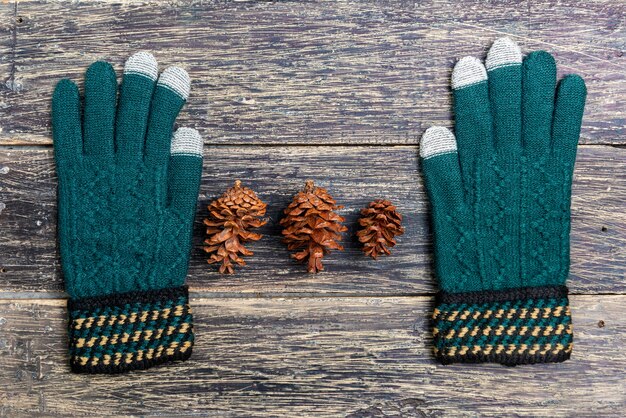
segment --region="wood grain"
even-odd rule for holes
[[[111,61],[119,71],[130,53],[142,49],[154,51],[162,66],[180,64],[187,68],[193,80],[193,92],[181,123],[199,128],[208,144],[416,144],[425,129],[434,124],[451,125],[449,80],[452,64],[463,55],[483,55],[493,39],[507,34],[517,40],[525,51],[545,48],[555,55],[562,73],[577,72],[587,80],[589,93],[581,142],[588,144],[625,143],[626,59],[623,54],[626,35],[624,3],[611,0],[580,2],[543,0],[528,2],[506,1],[485,3],[469,1],[417,2],[362,1],[358,2],[246,2],[200,1],[154,2],[140,1],[66,2],[48,1],[20,1],[15,11],[23,20],[17,27],[17,44],[9,43],[10,31],[0,34],[0,44],[14,45],[9,53],[15,88],[4,98],[0,112],[0,144],[50,144],[49,109],[52,86],[64,76],[82,82],[82,74],[90,63],[100,58]]]
[[[205,292],[251,292],[267,294],[287,292],[303,293],[392,294],[432,293],[434,289],[431,267],[431,253],[426,201],[417,161],[417,148],[410,146],[382,147],[215,147],[206,148],[204,171],[194,233],[195,241],[188,281],[195,290]],[[56,242],[55,176],[51,150],[17,148],[0,155],[0,201],[5,207],[0,215],[0,269],[0,289],[7,291],[61,291]],[[626,150],[607,146],[588,146],[580,148],[574,179],[573,196],[571,290],[578,293],[612,293],[625,291],[626,239],[626,174],[623,170]],[[206,204],[231,186],[237,178],[255,190],[269,205],[269,224],[260,231],[266,236],[250,247],[255,253],[247,267],[239,269],[235,276],[218,275],[214,267],[205,264],[206,254],[200,249],[204,231],[200,222],[206,214]],[[333,253],[325,258],[326,272],[315,275],[306,274],[304,267],[292,261],[282,242],[278,222],[284,209],[308,177],[328,189],[345,208],[342,212],[350,229],[345,236],[346,251]],[[354,236],[359,210],[376,197],[391,198],[405,216],[406,234],[400,237],[391,257],[383,257],[377,262],[364,258]]]
[[[191,359],[186,362],[115,377],[70,374],[66,359],[65,300],[0,301],[0,381],[5,386],[0,399],[2,416],[83,416],[98,411],[98,415],[255,416],[293,417],[298,416],[333,417],[502,416],[597,417],[622,416],[626,410],[625,351],[626,320],[622,317],[626,296],[574,296],[571,301],[575,332],[575,345],[572,360],[560,364],[508,367],[496,365],[465,365],[441,366],[432,361],[428,325],[431,299],[423,297],[361,298],[192,299],[197,340]]]
[[[6,120],[6,116],[5,109],[10,108],[9,100],[15,93],[18,87],[15,82],[15,75],[16,71],[15,60],[15,48],[17,40],[16,4],[3,4],[0,4],[0,105],[0,114],[2,118]],[[10,135],[4,129],[6,125],[0,121],[0,137]]]

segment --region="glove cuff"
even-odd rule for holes
[[[493,362],[508,365],[561,362],[569,359],[572,349],[572,326],[568,298],[568,289],[564,286],[548,286],[511,289],[500,291],[486,291],[462,293],[439,293],[433,315],[433,332],[435,356],[442,364]]]
[[[179,360],[184,361],[191,355],[194,339],[191,310],[188,301],[188,286],[140,292],[133,292],[72,300],[68,301],[69,321],[69,340],[70,364],[73,372],[82,373],[119,373],[139,369],[144,369],[164,363]]]

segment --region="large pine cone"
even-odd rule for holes
[[[205,245],[204,250],[211,255],[208,260],[208,264],[220,263],[219,272],[230,274],[234,273],[234,263],[242,266],[246,263],[241,256],[248,256],[254,253],[245,248],[242,243],[259,240],[263,235],[249,231],[264,225],[268,222],[259,218],[265,215],[267,204],[260,200],[253,190],[241,186],[241,181],[236,180],[234,186],[226,191],[221,197],[215,200],[208,206],[209,217],[203,221],[207,228],[208,238],[204,241]]]
[[[340,234],[348,229],[342,223],[345,219],[333,211],[341,208],[325,189],[315,186],[312,180],[307,180],[303,190],[296,195],[291,203],[284,211],[285,217],[279,222],[284,228],[282,232],[284,236],[283,241],[287,244],[288,250],[302,249],[291,255],[293,259],[303,262],[308,261],[308,272],[313,273],[323,270],[322,258],[333,249],[344,250],[339,242],[342,238]]]
[[[358,239],[363,245],[363,251],[366,255],[376,259],[382,253],[390,255],[390,248],[396,245],[395,236],[404,234],[404,229],[401,225],[402,221],[402,216],[397,210],[395,206],[388,200],[379,199],[370,203],[367,208],[361,209],[361,216],[358,222],[363,227],[357,233]]]

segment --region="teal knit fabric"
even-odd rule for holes
[[[191,352],[193,336],[184,282],[188,266],[192,230],[202,166],[202,142],[196,130],[181,128],[172,136],[174,122],[187,98],[189,85],[186,73],[175,67],[165,70],[157,82],[156,60],[149,54],[140,52],[128,60],[119,95],[115,72],[109,63],[101,62],[92,63],[85,76],[84,101],[82,112],[78,88],[71,80],[60,80],[53,95],[52,116],[55,156],[59,181],[58,194],[58,231],[65,285],[70,297],[70,338],[71,364],[75,371],[112,373],[145,367],[170,360],[187,358]],[[148,317],[144,312],[155,312],[164,309],[156,318]],[[93,319],[109,316],[101,325]],[[166,335],[173,324],[176,330]],[[175,315],[176,306],[182,307]]]
[[[431,205],[435,240],[436,273],[442,293],[434,316],[436,353],[440,361],[495,361],[508,364],[565,360],[571,350],[571,336],[565,284],[569,270],[569,246],[571,182],[586,93],[584,81],[576,75],[568,75],[556,85],[556,66],[553,57],[545,51],[532,52],[522,60],[518,47],[508,38],[496,41],[487,58],[487,69],[473,57],[460,60],[453,73],[453,87],[456,138],[444,128],[429,128],[422,139],[422,168]],[[543,333],[550,326],[544,340],[529,338],[518,333],[523,326],[538,326]],[[459,327],[459,315],[468,310],[489,311],[484,318],[478,312],[473,320]],[[549,313],[528,323],[524,313],[535,308],[548,309]],[[504,323],[494,314],[501,309],[519,322]],[[557,318],[551,314],[559,307]],[[560,322],[563,328],[553,332]],[[522,346],[541,348],[525,350]],[[510,338],[501,338],[508,332]]]

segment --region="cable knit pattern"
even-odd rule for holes
[[[471,223],[466,221],[471,218],[466,214],[457,213],[456,216],[447,216],[446,221],[454,230],[458,235],[458,239],[452,243],[452,253],[459,267],[457,278],[455,282],[456,287],[462,289],[468,287],[470,281],[475,280],[480,277],[476,253],[476,242]]]
[[[502,288],[505,282],[509,278],[506,269],[512,254],[507,254],[507,250],[513,248],[506,245],[517,238],[511,234],[511,229],[508,224],[518,221],[518,216],[512,216],[510,204],[511,197],[515,192],[516,185],[514,175],[515,167],[506,167],[494,154],[486,163],[482,170],[481,178],[483,183],[477,186],[485,191],[481,195],[482,199],[476,203],[479,208],[476,232],[482,235],[480,241],[488,245],[480,250],[484,253],[485,267],[489,272],[494,288]]]
[[[70,248],[65,250],[67,255],[64,260],[75,266],[73,279],[66,282],[68,292],[86,297],[115,292],[123,292],[179,285],[184,279],[188,265],[190,222],[176,209],[163,206],[165,190],[159,190],[164,185],[164,173],[156,173],[145,165],[129,170],[124,167],[114,167],[112,171],[99,170],[97,165],[84,163],[82,167],[76,167],[76,173],[65,180],[70,183],[73,193],[59,195],[60,205],[72,208],[71,219],[62,232],[75,238],[68,241]]]
[[[571,187],[571,171],[565,169],[562,162],[552,158],[528,164],[527,158],[521,157],[520,164],[512,163],[494,155],[479,165],[471,190],[473,204],[466,203],[453,214],[446,214],[443,222],[448,224],[444,229],[451,230],[456,238],[445,244],[450,246],[451,256],[455,258],[458,266],[447,290],[461,291],[476,290],[476,282],[483,289],[494,290],[520,286],[562,285],[567,277],[562,274],[569,268],[569,258],[562,255],[569,246],[569,195]],[[563,200],[564,194],[568,194],[567,199]]]

